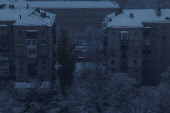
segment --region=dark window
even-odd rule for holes
[[[23,58],[19,58],[19,64],[24,64]]]
[[[22,30],[18,30],[18,35],[21,36],[22,34]]]
[[[41,35],[45,35],[45,30],[41,30]]]
[[[166,32],[166,27],[163,27],[162,30],[164,32]]]
[[[134,69],[134,74],[138,74],[138,69],[136,69],[138,68]]]
[[[20,72],[24,72],[24,67],[20,67]]]
[[[45,45],[45,40],[42,40],[41,44],[44,45]]]

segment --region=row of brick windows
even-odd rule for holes
[[[27,54],[37,54],[37,50],[35,49],[28,49],[27,52]],[[22,55],[25,53],[23,49],[19,49],[19,54]],[[41,54],[44,55],[45,53],[45,49],[41,49]]]
[[[162,27],[162,32],[166,32],[167,30],[167,28],[166,27]],[[153,27],[153,32],[159,31],[158,30],[158,28],[157,27]]]
[[[116,36],[116,32],[111,32],[111,36],[114,37]],[[135,32],[134,35],[136,37],[140,36],[139,35],[139,32]],[[127,33],[122,33],[123,38],[124,37],[127,37],[128,36]]]
[[[31,40],[27,40],[26,43],[27,41],[27,45],[37,45],[37,40],[33,40],[35,39]],[[19,45],[23,45],[23,40],[19,40],[18,43]],[[45,40],[41,40],[41,45],[45,45]]]
[[[43,35],[47,35],[46,34],[45,30],[41,30],[40,33],[40,35],[45,36]],[[21,36],[23,35],[23,30],[18,30],[18,35]]]
[[[134,50],[134,56],[138,56],[139,55],[139,51],[138,50]],[[116,54],[115,50],[111,50],[111,56],[116,56]],[[121,56],[123,55],[127,57],[127,54],[123,54],[123,52]]]
[[[96,15],[97,16],[110,14],[112,11],[108,10],[110,11],[102,11],[96,10],[98,11],[53,11],[54,14],[59,15],[68,15],[66,16],[70,15],[68,16],[79,15],[87,15],[85,16]]]
[[[111,70],[111,74],[113,74],[117,73],[115,69],[113,67]],[[138,68],[136,68],[133,70],[134,74],[138,74],[139,72],[138,73]],[[127,73],[127,69],[120,69],[120,72],[125,73]]]
[[[24,58],[19,58],[19,64],[24,64]],[[41,64],[46,64],[46,58],[42,58],[41,60]]]
[[[126,61],[122,61],[121,64],[123,66],[127,66],[127,65]],[[139,60],[135,59],[133,64],[136,65],[138,65],[138,61]],[[111,64],[114,65],[116,64],[116,61],[115,60],[111,60]]]

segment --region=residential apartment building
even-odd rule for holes
[[[53,68],[53,54],[54,48],[53,43],[56,37],[55,34],[55,14],[52,14],[39,9],[40,8],[28,8],[30,7],[22,8],[15,8],[14,5],[10,5],[10,7],[2,5],[1,4],[2,8],[0,10],[0,14],[4,16],[0,16],[0,25],[2,28],[2,32],[1,48],[2,51],[0,52],[1,56],[0,58],[1,62],[7,62],[6,66],[1,64],[1,69],[3,72],[0,76],[3,77],[3,76],[10,77],[10,76],[14,77],[16,81],[21,82],[32,82],[37,80],[46,81],[50,81],[51,79],[52,72]],[[7,70],[9,74],[5,75],[6,70]],[[8,44],[4,46],[4,44]]]
[[[157,10],[153,9],[144,9],[120,10],[119,12],[108,15],[105,20],[104,35],[104,56],[107,73],[113,75],[120,72],[126,73],[130,76],[137,79],[138,85],[146,84],[151,85],[158,85],[160,81],[161,76],[160,75],[167,69],[170,64],[170,52],[169,54],[170,47],[169,43],[170,39],[169,40],[170,35],[169,30],[170,32],[170,9],[162,9],[161,10],[159,6]]]
[[[16,1],[11,3],[14,4],[15,7],[37,7],[42,9],[46,11],[58,15],[56,16],[57,26],[57,30],[60,30],[62,26],[63,27],[67,28],[69,32],[69,36],[73,37],[74,41],[80,47],[77,47],[78,51],[84,50],[86,49],[87,41],[88,40],[86,40],[88,36],[86,35],[81,35],[83,32],[88,31],[87,35],[91,33],[97,34],[97,31],[101,30],[102,32],[102,22],[103,22],[106,15],[114,12],[119,9],[119,5],[117,3],[109,1],[34,1],[18,2]],[[82,56],[80,54],[76,56],[80,58],[82,58]],[[90,25],[93,29],[88,30],[88,28]],[[5,2],[3,3],[8,4],[12,2]],[[102,36],[99,37],[102,38]],[[76,52],[79,53],[81,52]]]

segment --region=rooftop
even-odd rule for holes
[[[4,9],[0,9],[0,15],[4,15],[2,16],[0,16],[0,21],[13,21],[15,22],[14,25],[24,25],[31,26],[35,25],[44,26],[44,25],[48,26],[52,26],[55,19],[56,14],[53,14],[46,12],[46,16],[44,17],[41,16],[41,13],[46,11],[40,10],[40,13],[35,10],[37,9],[33,8],[13,8],[13,9],[5,7]],[[21,18],[20,20],[20,16],[21,14]]]
[[[15,7],[26,7],[27,5],[28,3],[29,5],[29,7],[33,7],[46,8],[119,8],[119,4],[115,3],[117,2],[105,1],[24,1],[8,2],[0,1],[0,4],[5,4],[9,5],[10,4],[14,4]]]
[[[124,27],[143,27],[142,23],[170,23],[170,20],[169,19],[165,19],[165,18],[170,17],[170,9],[161,9],[161,16],[157,16],[157,11],[154,9],[131,9],[127,10],[129,9],[124,9],[122,13],[116,16],[115,17],[115,13],[112,14],[113,16],[110,15],[108,16],[112,18],[112,21],[109,22],[107,18],[108,18],[106,15],[106,26],[109,27],[117,28]],[[131,15],[129,14],[133,14],[133,18],[129,16]]]

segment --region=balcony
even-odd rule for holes
[[[30,58],[37,58],[37,54],[27,54],[27,57]]]
[[[29,60],[28,58],[28,64],[31,65],[37,65],[37,59],[30,58]]]
[[[128,31],[121,31],[121,34],[120,39],[123,40],[128,40]]]
[[[150,34],[150,27],[144,27],[143,37],[144,36],[149,36]]]
[[[128,49],[128,41],[121,41],[121,49]]]
[[[37,38],[37,30],[26,30],[26,35],[27,39],[33,39]]]

